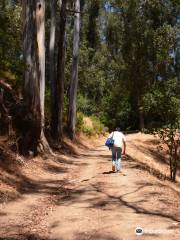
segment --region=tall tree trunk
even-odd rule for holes
[[[37,38],[37,43],[38,47],[37,52],[37,56],[39,64],[39,71],[40,93],[40,100],[41,118],[41,128],[43,133],[44,127],[44,109],[45,91],[45,0],[36,0],[36,20]]]
[[[97,21],[97,19],[99,15],[100,5],[100,1],[90,1],[89,16],[88,24],[87,39],[88,43],[91,48],[96,49],[98,48],[100,42],[99,31],[99,27]]]
[[[27,0],[23,2],[24,18],[24,56],[26,67],[25,74],[24,97],[29,114],[28,118],[29,122],[28,129],[23,133],[22,144],[25,148],[23,152],[26,153],[31,149],[37,155],[37,148],[40,143],[47,149],[48,145],[46,140],[44,136],[44,103],[45,81],[45,46],[44,42],[45,36],[45,18],[45,0]]]
[[[70,84],[69,104],[68,121],[68,127],[69,135],[72,140],[75,138],[75,134],[76,114],[76,100],[77,96],[78,76],[78,71],[79,51],[79,42],[80,22],[80,2],[81,1],[77,0],[75,2],[75,8],[76,14],[75,12],[74,29],[73,49],[73,55],[72,70]]]
[[[59,142],[63,141],[62,140],[63,134],[63,116],[64,88],[64,78],[65,58],[65,43],[66,23],[66,8],[67,0],[62,0],[61,8],[60,13],[60,22],[59,26],[60,30],[59,32],[58,51],[58,55],[57,72],[57,76],[55,80],[56,82],[56,89],[57,89],[55,98],[54,109],[54,113],[53,120],[54,126],[52,130],[54,139]]]
[[[37,43],[38,47],[37,52],[37,56],[39,64],[39,70],[40,94],[40,100],[41,118],[41,130],[40,143],[41,151],[50,151],[49,145],[44,134],[45,124],[44,108],[45,102],[45,0],[37,0],[35,1],[36,7],[36,19],[37,39]]]
[[[35,155],[37,152],[37,148],[41,133],[41,115],[40,92],[40,84],[39,79],[40,77],[38,55],[38,48],[36,38],[37,34],[36,33],[36,5],[34,4],[34,0],[27,0],[23,2],[24,6],[24,15],[25,19],[24,20],[24,55],[26,67],[25,74],[24,98],[29,114],[28,118],[30,123],[28,127],[22,134],[22,153],[27,154],[29,150],[33,151]]]
[[[56,120],[55,122],[56,116],[56,107],[55,109],[56,100],[55,102],[57,89],[56,86],[56,77],[55,58],[55,46],[56,20],[56,16],[57,0],[53,0],[51,1],[50,2],[51,20],[50,31],[49,50],[49,73],[51,88],[51,135],[54,136],[55,136],[56,130]]]

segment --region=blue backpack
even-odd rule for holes
[[[110,148],[112,148],[114,145],[114,138],[113,140],[114,131],[112,137],[108,138],[107,139],[105,143],[106,146]]]

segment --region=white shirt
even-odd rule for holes
[[[126,142],[126,138],[123,133],[118,131],[113,131],[115,132],[112,132],[109,136],[110,139],[113,135],[114,145],[115,147],[119,147],[122,148],[123,146],[123,142]]]

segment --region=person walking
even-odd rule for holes
[[[124,134],[122,133],[120,128],[116,128],[116,130],[112,132],[111,133],[108,138],[112,138],[114,140],[114,144],[112,148],[111,147],[112,153],[112,170],[113,172],[118,171],[116,172],[121,172],[121,162],[122,154],[125,155],[126,153],[126,138]]]

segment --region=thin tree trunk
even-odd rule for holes
[[[74,30],[73,49],[73,55],[72,70],[70,84],[69,104],[68,121],[68,127],[69,135],[72,140],[75,138],[75,134],[76,114],[76,100],[77,96],[78,76],[78,71],[79,51],[79,43],[80,23],[80,2],[81,1],[77,0],[75,2],[75,11],[78,13],[75,13]]]
[[[144,132],[144,127],[145,129],[144,122],[144,114],[140,109],[139,112],[139,127],[141,132]]]
[[[56,91],[55,106],[55,111],[54,120],[53,120],[55,125],[53,130],[54,136],[53,136],[56,141],[60,142],[62,141],[63,133],[63,116],[64,88],[64,78],[65,58],[65,42],[66,22],[66,8],[67,0],[62,0],[61,8],[60,13],[60,23],[59,27],[60,29],[59,33],[58,52],[57,74],[56,83],[57,93]]]
[[[174,142],[174,147],[173,162],[173,180],[175,183],[176,179],[177,169],[178,153],[178,143]]]
[[[55,101],[57,89],[56,88],[56,82],[55,77],[56,79],[55,62],[55,44],[56,20],[56,16],[57,0],[54,0],[50,1],[51,19],[50,32],[49,51],[49,73],[51,88],[51,135],[54,136],[55,136],[56,128],[56,121],[55,123],[56,115],[56,110],[55,105],[56,101]]]
[[[172,147],[169,148],[170,154],[169,164],[170,166],[170,179],[173,180],[173,163],[172,165],[173,161],[173,152]]]

